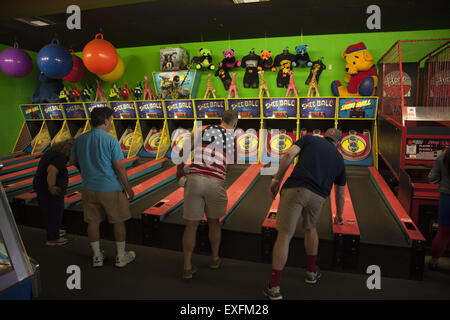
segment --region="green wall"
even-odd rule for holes
[[[33,94],[37,86],[37,72],[38,70],[35,62],[36,60],[37,53],[29,51],[27,51],[33,61],[33,70],[26,78],[13,78],[0,71],[0,106],[1,110],[0,117],[0,155],[5,155],[11,153],[23,123],[23,118],[18,106],[21,104],[28,103],[30,98]],[[0,44],[0,52],[7,48],[12,47],[10,46]]]
[[[125,72],[122,78],[117,82],[119,87],[123,87],[127,81],[129,88],[134,88],[138,81],[144,81],[144,75],[149,76],[152,90],[155,90],[152,77],[152,72],[159,71],[159,49],[180,46],[188,50],[191,58],[195,55],[199,48],[210,48],[213,53],[213,62],[216,66],[222,59],[222,52],[229,48],[235,49],[236,58],[241,59],[254,47],[256,54],[263,50],[271,50],[273,58],[284,50],[286,46],[293,54],[296,46],[300,43],[300,36],[295,37],[263,38],[240,40],[190,43],[126,48],[117,49],[125,64]],[[363,41],[374,57],[375,62],[398,40],[450,37],[450,29],[422,31],[385,33],[381,32],[354,34],[304,36],[302,44],[308,44],[310,57],[313,61],[323,56],[323,61],[327,67],[321,75],[319,85],[321,96],[331,96],[330,84],[334,79],[343,82],[345,74],[345,64],[341,54],[347,46]],[[1,142],[0,155],[10,153],[23,121],[17,107],[21,103],[26,103],[36,88],[36,69],[32,74],[24,79],[14,79],[0,73],[0,103],[8,117],[0,117],[0,135]],[[236,68],[231,72],[237,72],[236,80],[240,97],[258,97],[258,89],[243,88],[244,68]],[[309,68],[294,68],[294,79],[301,96],[306,95],[307,87],[304,83],[309,73]],[[265,77],[272,97],[284,97],[286,92],[286,88],[276,88],[276,72],[265,71]],[[211,79],[218,98],[223,98],[227,96],[221,81],[213,73]],[[206,73],[211,71],[204,71],[202,75],[197,98],[203,98],[206,87]],[[81,87],[87,83],[95,84],[95,76],[90,74],[81,82]],[[102,88],[108,97],[112,83],[102,83]],[[31,53],[34,61],[37,54]],[[108,35],[104,34],[105,38],[108,41]],[[332,70],[327,69],[331,64]],[[75,87],[72,83],[68,87]],[[0,46],[1,50],[6,46]],[[81,53],[77,53],[81,58]]]

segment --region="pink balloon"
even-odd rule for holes
[[[78,82],[82,80],[86,73],[86,69],[81,58],[72,53],[73,62],[73,66],[71,71],[68,75],[63,78],[64,81],[73,82]]]

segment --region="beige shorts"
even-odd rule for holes
[[[211,177],[195,174],[189,174],[184,188],[184,203],[183,218],[187,220],[198,221],[202,219],[205,212],[208,219],[218,219],[225,215],[228,202],[227,194],[224,181]]]
[[[84,221],[87,223],[99,223],[105,220],[106,216],[110,224],[113,224],[126,221],[131,218],[131,214],[127,197],[123,191],[106,192],[87,190],[83,189],[82,192],[82,202],[84,213]]]
[[[295,233],[298,220],[301,214],[303,218],[303,228],[307,230],[310,229],[315,228],[319,219],[325,198],[318,195],[308,189],[301,187],[297,187],[295,188],[288,188],[282,189],[276,221],[276,229],[291,236]]]

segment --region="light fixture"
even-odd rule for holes
[[[49,20],[38,17],[32,17],[28,18],[16,18],[16,20],[21,22],[25,23],[34,27],[41,27],[45,26],[54,25],[55,23]]]
[[[271,0],[234,0],[232,1],[236,4],[254,3],[259,2],[266,2]]]

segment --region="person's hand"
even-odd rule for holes
[[[49,191],[51,194],[51,195],[55,196],[59,196],[61,193],[61,188],[57,186],[51,186],[50,188],[49,186]]]
[[[135,195],[133,190],[131,189],[133,188],[126,188],[125,191],[128,197],[128,200],[132,200],[133,199]]]
[[[272,179],[272,181],[270,187],[270,193],[271,193],[274,201],[278,193],[280,187],[280,183],[276,180]]]
[[[334,220],[334,224],[342,225],[343,223],[343,217],[336,214]]]
[[[178,182],[181,178],[182,177],[186,175],[185,170],[184,172],[184,167],[182,166],[178,166],[177,169],[176,175],[176,179]]]

